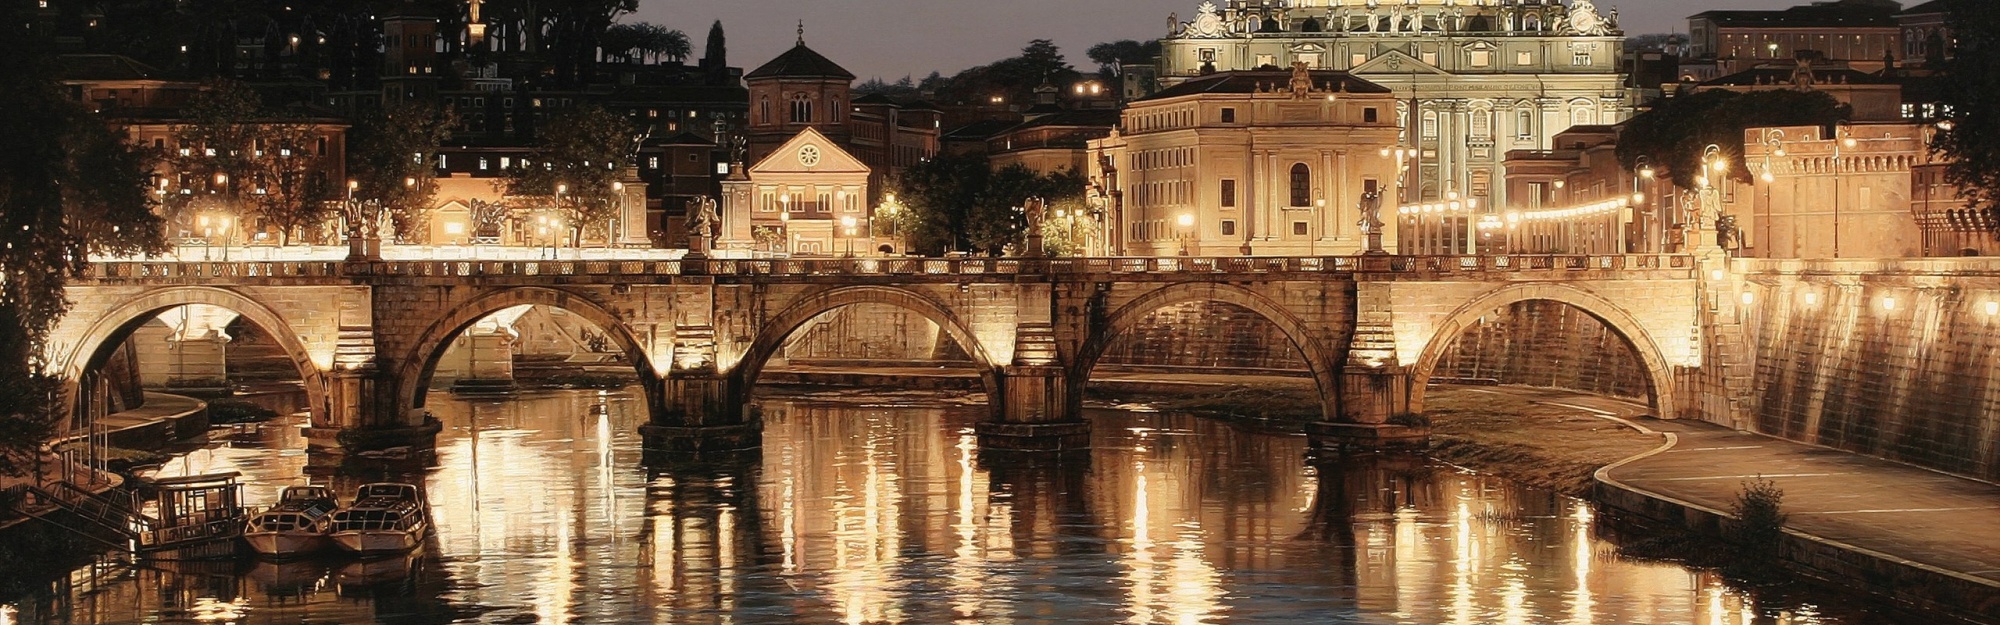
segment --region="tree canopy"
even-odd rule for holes
[[[1041,197],[1053,206],[1067,202],[1081,203],[1085,182],[1082,174],[1068,171],[1046,176],[1017,164],[993,171],[984,156],[943,154],[904,170],[894,189],[904,208],[893,216],[911,251],[934,256],[951,250],[998,256],[1020,246],[1028,223],[1020,209],[1031,197]]]
[[[1161,44],[1157,39],[1142,42],[1133,40],[1120,40],[1097,44],[1088,49],[1087,56],[1093,61],[1099,64],[1101,69],[1107,70],[1114,75],[1122,75],[1126,65],[1151,63],[1161,52]]]
[[[323,178],[324,155],[318,151],[318,134],[307,120],[283,111],[264,109],[256,93],[235,80],[212,80],[188,104],[185,122],[175,127],[177,150],[167,156],[182,177],[178,190],[168,196],[169,214],[184,224],[192,211],[218,211],[237,219],[256,217],[275,230],[281,243],[288,244],[297,236],[315,237],[333,213],[323,202],[334,197],[337,183]]]
[[[101,119],[68,98],[53,76],[50,41],[17,33],[0,39],[0,107],[0,144],[8,147],[0,152],[0,381],[0,457],[0,474],[19,474],[31,468],[40,445],[53,435],[60,416],[60,382],[43,357],[49,333],[70,305],[63,293],[69,279],[83,270],[90,254],[158,253],[165,249],[149,176],[154,154],[128,144]]]
[[[428,220],[438,185],[433,166],[442,143],[448,138],[455,121],[451,109],[406,102],[390,104],[363,117],[354,127],[349,154],[348,176],[356,183],[356,198],[379,200],[391,216],[396,240],[411,243],[428,243]]]
[[[623,117],[591,104],[582,104],[554,115],[532,152],[506,171],[498,184],[517,203],[516,210],[553,210],[564,222],[564,227],[580,232],[608,227],[618,208],[614,184],[631,157],[633,125]]]
[[[1731,175],[1748,182],[1750,173],[1743,160],[1744,129],[1771,126],[1830,125],[1849,118],[1850,109],[1824,92],[1784,89],[1746,92],[1711,90],[1667,98],[1627,123],[1618,140],[1617,156],[1627,169],[1636,170],[1642,157],[1679,187],[1694,188],[1706,145],[1716,145],[1731,162]]]
[[[628,62],[656,61],[663,59],[679,62],[683,61],[692,53],[691,42],[688,36],[681,31],[667,28],[652,23],[639,22],[612,25],[600,36],[600,47],[606,56],[618,58]]]
[[[1947,0],[1957,47],[1941,62],[1942,70],[1936,78],[1945,116],[1937,121],[1941,130],[1935,135],[1934,146],[1950,158],[1945,179],[1957,186],[1970,207],[2000,218],[2000,7],[1989,0]]]

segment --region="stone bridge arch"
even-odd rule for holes
[[[1319,338],[1305,319],[1275,300],[1245,287],[1213,282],[1187,282],[1173,284],[1146,292],[1116,308],[1100,323],[1094,323],[1069,368],[1068,395],[1072,403],[1079,403],[1094,367],[1116,337],[1132,329],[1149,314],[1168,307],[1193,302],[1215,302],[1233,305],[1249,310],[1275,325],[1300,352],[1311,373],[1320,398],[1323,420],[1331,422],[1339,419],[1339,380],[1341,353]]]
[[[203,286],[172,286],[147,290],[100,309],[79,307],[66,316],[63,325],[88,323],[76,331],[58,327],[54,336],[75,338],[67,342],[52,345],[51,364],[65,379],[64,414],[74,414],[86,372],[102,366],[111,353],[139,327],[165,311],[180,306],[199,304],[227,309],[250,321],[272,337],[292,361],[303,382],[312,423],[316,426],[326,426],[334,416],[327,370],[331,367],[333,354],[330,348],[315,350],[309,348],[301,333],[306,331],[293,320],[250,295],[227,288]]]
[[[972,330],[970,325],[948,305],[928,295],[905,288],[875,285],[838,286],[811,292],[788,303],[783,310],[758,325],[754,340],[727,374],[730,378],[734,405],[747,405],[753,386],[766,363],[782,346],[787,337],[821,314],[846,306],[862,304],[884,304],[914,312],[936,324],[972,358],[988,395],[992,418],[998,420],[1003,413],[1004,396],[1000,381],[1002,363],[995,362],[988,347]]]
[[[1427,386],[1445,353],[1467,328],[1484,317],[1498,313],[1516,303],[1532,301],[1551,301],[1577,309],[1600,322],[1633,349],[1645,370],[1648,383],[1646,393],[1649,403],[1659,418],[1674,418],[1678,415],[1673,388],[1673,369],[1659,343],[1642,322],[1629,311],[1601,295],[1573,286],[1551,283],[1529,283],[1511,285],[1485,293],[1465,303],[1444,317],[1427,336],[1421,354],[1412,368],[1409,408],[1411,412],[1421,412]]]
[[[642,343],[633,333],[629,321],[586,295],[561,289],[535,286],[514,286],[490,290],[455,305],[429,324],[406,353],[397,359],[392,378],[395,415],[401,418],[400,425],[421,424],[431,381],[438,362],[457,337],[476,322],[496,312],[516,306],[531,305],[559,308],[581,317],[598,327],[624,354],[637,373],[649,409],[658,411],[664,400],[659,371]]]

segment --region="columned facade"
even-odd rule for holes
[[[1390,89],[1399,101],[1395,114],[1404,146],[1419,150],[1402,188],[1390,199],[1410,203],[1445,199],[1454,193],[1495,209],[1512,205],[1502,184],[1505,152],[1520,149],[1550,149],[1553,135],[1575,124],[1614,124],[1631,116],[1633,106],[1618,68],[1624,40],[1613,14],[1602,14],[1589,0],[1505,3],[1474,3],[1445,0],[1412,0],[1406,3],[1346,3],[1335,0],[1295,0],[1282,9],[1239,0],[1228,0],[1227,7],[1204,1],[1190,21],[1175,19],[1162,43],[1160,82],[1169,87],[1209,73],[1306,63],[1310,69],[1341,70]]]

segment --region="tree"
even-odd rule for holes
[[[712,68],[722,68],[727,66],[727,51],[726,36],[721,23],[718,19],[712,25],[706,39],[704,54],[702,59],[703,65]]]
[[[60,381],[45,358],[48,336],[70,305],[63,293],[69,279],[83,271],[91,254],[157,253],[166,250],[149,180],[154,154],[129,145],[100,119],[66,97],[54,77],[51,41],[17,31],[0,42],[0,107],[8,113],[0,116],[0,163],[0,381],[0,458],[0,474],[19,475],[33,468],[41,446],[54,435],[61,417]]]
[[[1950,13],[1956,47],[1941,59],[1942,72],[1936,77],[1944,118],[1935,121],[1941,130],[1935,136],[1933,146],[1950,158],[1945,172],[1946,180],[1957,187],[1968,206],[1994,217],[2000,217],[2000,7],[1987,0],[1948,0],[1947,9]]]
[[[562,221],[562,226],[580,236],[587,229],[604,228],[608,241],[610,220],[616,216],[617,196],[614,186],[622,170],[630,161],[633,126],[627,119],[594,105],[582,103],[555,116],[530,155],[517,162],[496,185],[504,191],[517,210],[545,210]]]
[[[934,82],[928,78],[919,85],[921,89],[938,93],[941,100],[954,103],[983,102],[997,96],[1014,103],[1033,103],[1035,88],[1046,83],[1065,90],[1082,76],[1067,63],[1057,46],[1050,41],[1037,39],[1030,42],[1018,56],[965,70],[950,78]]]
[[[1157,39],[1143,42],[1132,40],[1120,40],[1097,44],[1088,49],[1087,56],[1102,68],[1107,69],[1114,75],[1123,75],[1125,65],[1140,65],[1152,62],[1160,53],[1162,47]]]
[[[1743,159],[1744,129],[1754,127],[1820,125],[1832,125],[1849,117],[1850,109],[1822,91],[1785,89],[1747,92],[1712,90],[1669,98],[1629,121],[1618,139],[1617,156],[1627,169],[1636,170],[1641,156],[1681,188],[1694,188],[1702,166],[1703,153],[1707,145],[1714,144],[1731,160],[1731,174],[1741,181],[1749,181],[1751,173]]]
[[[1051,211],[1060,206],[1069,211],[1081,205],[1086,181],[1080,173],[1066,171],[1045,176],[1018,164],[992,171],[985,156],[944,154],[906,169],[896,185],[897,199],[904,207],[893,214],[896,231],[905,235],[909,250],[933,256],[948,251],[964,251],[996,256],[1021,246],[1028,223],[1022,209],[1029,198],[1041,198],[1049,202]]]
[[[321,229],[333,216],[333,210],[325,202],[332,197],[333,184],[317,173],[320,156],[312,152],[319,134],[312,126],[298,123],[258,124],[251,159],[253,175],[250,181],[249,205],[257,216],[277,229],[281,247],[290,245],[296,237],[305,237],[309,241],[317,239]]]
[[[256,94],[239,82],[220,80],[209,82],[189,103],[185,121],[174,129],[177,149],[167,157],[182,178],[167,204],[169,217],[192,230],[191,213],[197,209],[221,211],[239,220],[247,216],[261,217],[267,224],[278,227],[280,243],[288,246],[297,235],[312,235],[332,214],[322,202],[332,196],[332,183],[318,176],[324,156],[317,151],[317,134],[307,121],[289,114],[263,110]]]
[[[362,118],[355,128],[349,159],[348,172],[356,184],[355,195],[359,198],[379,200],[392,217],[395,239],[410,243],[427,243],[429,218],[438,186],[431,164],[456,123],[452,110],[407,102],[389,105]]]

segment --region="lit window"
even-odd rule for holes
[[[447,234],[458,235],[463,234],[465,230],[465,224],[461,222],[447,222],[445,225],[445,231]]]
[[[1592,64],[1592,55],[1588,52],[1577,51],[1573,53],[1572,62],[1572,66],[1588,66]]]
[[[1532,53],[1527,51],[1518,51],[1516,57],[1516,65],[1526,66],[1533,64],[1533,60]]]

